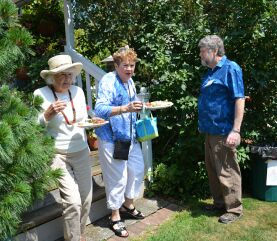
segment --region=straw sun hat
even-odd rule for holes
[[[40,76],[44,79],[46,79],[51,75],[53,75],[62,72],[71,72],[75,75],[78,75],[81,71],[83,66],[81,62],[72,63],[72,60],[70,56],[68,55],[56,55],[48,60],[49,70],[43,70],[40,72]]]

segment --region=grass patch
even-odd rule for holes
[[[183,211],[177,213],[169,220],[163,224],[153,233],[153,231],[144,233],[141,237],[131,240],[138,241],[207,241],[216,241],[220,240],[227,241],[277,241],[277,202],[265,202],[250,198],[243,198],[244,214],[242,218],[233,223],[225,225],[218,222],[219,213],[213,213],[207,214],[202,211],[201,204],[211,202],[211,200],[205,200],[204,202],[190,201]]]

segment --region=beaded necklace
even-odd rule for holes
[[[73,125],[76,121],[76,112],[73,101],[72,96],[70,90],[68,90],[70,100],[73,114],[73,119],[71,123],[68,118],[64,112],[65,111],[61,111],[62,115],[64,116],[65,120],[68,125]],[[51,89],[53,94],[56,101],[58,100],[58,98],[54,90],[53,86],[51,86],[50,89]]]

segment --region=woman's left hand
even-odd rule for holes
[[[137,112],[141,110],[143,106],[142,102],[140,101],[132,101],[134,102],[130,102],[128,105],[124,106],[123,111],[124,112]]]

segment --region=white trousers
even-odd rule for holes
[[[99,158],[103,174],[104,181],[107,200],[107,207],[113,210],[117,210],[121,207],[125,200],[125,197],[132,199],[138,197],[140,192],[141,185],[143,181],[144,175],[144,162],[142,153],[140,145],[138,142],[132,142],[129,152],[129,160],[119,160],[113,159],[114,144],[109,142],[103,141],[99,139]]]
[[[89,151],[87,148],[83,150],[78,152],[66,154],[56,154],[52,166],[54,169],[58,168],[62,169],[64,175],[59,179],[59,188],[62,200],[63,208],[64,230],[64,241],[80,241],[80,237],[84,232],[86,223],[90,210],[92,199],[92,187],[91,164],[89,153]]]

